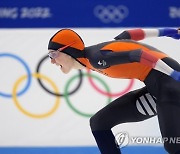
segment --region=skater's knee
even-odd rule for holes
[[[90,118],[90,126],[92,131],[99,130],[100,130],[103,124],[101,120],[104,120],[100,118],[102,117],[96,114]]]
[[[107,117],[103,117],[103,113],[99,112],[97,113],[93,116],[90,118],[90,126],[92,131],[101,130],[106,130],[111,129],[111,125],[110,122],[105,118]]]

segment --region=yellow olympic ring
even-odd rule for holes
[[[58,96],[55,102],[55,104],[49,111],[45,113],[39,114],[30,113],[30,112],[24,109],[23,108],[19,103],[19,101],[18,101],[16,93],[17,93],[17,88],[20,83],[27,78],[27,75],[23,75],[25,76],[21,76],[15,83],[13,87],[12,97],[14,102],[15,102],[16,107],[24,114],[30,117],[35,118],[44,118],[49,116],[55,112],[58,108],[60,103],[60,99]],[[59,92],[57,87],[52,80],[45,76],[41,74],[37,73],[33,73],[32,76],[36,78],[41,78],[45,80],[50,83],[56,93],[58,93]]]

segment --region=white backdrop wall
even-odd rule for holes
[[[0,132],[0,146],[67,146],[90,145],[95,145],[95,141],[91,133],[89,125],[89,117],[82,116],[74,112],[68,105],[64,97],[60,97],[60,102],[55,111],[46,117],[36,118],[27,115],[17,108],[17,105],[12,97],[5,97],[0,94],[0,121],[1,125]],[[58,29],[0,29],[0,55],[7,53],[15,55],[21,58],[27,64],[30,69],[32,74],[36,72],[36,68],[41,58],[48,54],[47,47],[50,38]],[[40,114],[47,113],[50,109],[54,107],[57,97],[46,92],[38,83],[36,78],[32,76],[32,81],[27,91],[21,95],[17,96],[17,100],[22,108],[33,114]],[[84,77],[81,87],[72,95],[69,98],[73,105],[79,110],[88,114],[93,114],[106,105],[108,97],[103,95],[95,90],[91,85],[86,77]],[[5,93],[12,94],[18,79],[27,73],[23,65],[17,60],[12,57],[6,56],[0,56],[0,92]],[[46,77],[50,78],[50,81],[43,79],[43,83],[50,89],[53,91],[51,83],[54,83],[60,93],[64,93],[65,86],[70,78],[78,73],[78,71],[74,70],[68,75],[64,75],[57,66],[50,65],[50,59],[43,61],[40,71]],[[140,123],[122,124],[112,128],[115,134],[122,131],[126,131],[133,136],[160,136],[160,134],[157,117],[155,117]],[[124,29],[117,28],[115,29],[74,29],[83,39],[86,46],[91,45],[105,41],[111,40]],[[178,61],[180,60],[180,41],[165,37],[163,38],[152,38],[141,41],[153,46],[165,52]],[[131,80],[109,78],[94,72],[92,73],[102,79],[109,87],[112,93],[120,92],[126,88],[130,81]],[[145,85],[136,79],[131,91]],[[24,87],[26,83],[26,79],[19,83],[16,91],[21,91]],[[70,91],[75,88],[79,79],[73,80],[69,87]],[[99,81],[94,80],[97,85],[103,90],[105,90],[103,85]]]

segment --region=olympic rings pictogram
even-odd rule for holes
[[[129,12],[128,8],[126,6],[122,5],[116,6],[110,5],[106,6],[106,7],[102,5],[99,5],[94,8],[94,13],[96,17],[100,19],[103,23],[111,23],[109,22],[119,23],[123,21],[123,19],[127,17]]]
[[[68,93],[68,89],[72,81],[76,79],[77,77],[78,79],[78,75],[76,75],[72,77],[68,80],[66,85],[65,86],[65,91],[64,89],[65,96],[64,94],[67,103],[70,108],[76,113],[82,116],[86,117],[90,117],[95,114],[93,113],[91,114],[80,111],[74,107],[72,103],[70,101]],[[108,93],[109,91],[110,93],[110,90],[106,83],[100,78],[97,76],[93,74],[84,74],[83,72],[83,76],[89,76],[99,81],[104,86]],[[111,99],[112,98],[108,97],[107,104],[111,102]]]
[[[14,59],[21,63],[25,68],[27,73],[27,77],[28,79],[26,84],[24,88],[25,89],[23,89],[19,92],[16,94],[19,96],[26,92],[30,85],[31,81],[31,73],[30,69],[26,63],[23,59],[13,54],[9,53],[0,53],[0,58],[5,57],[9,57]],[[0,96],[7,97],[9,98],[12,97],[12,94],[8,94],[6,93],[0,92]]]
[[[43,118],[47,117],[51,115],[58,109],[60,102],[60,98],[58,97],[56,97],[55,106],[54,104],[53,108],[49,110],[49,111],[45,113],[39,114],[32,113],[28,111],[22,107],[21,106],[17,98],[16,93],[18,87],[21,82],[27,78],[27,75],[23,75],[25,76],[20,77],[15,83],[14,85],[12,95],[13,93],[13,99],[17,108],[24,114],[30,117],[35,118]],[[49,78],[41,74],[39,74],[35,73],[31,75],[36,78],[41,78],[45,80],[50,83],[56,93],[58,93],[58,89],[54,82]]]
[[[74,89],[70,92],[68,92],[68,95],[72,95],[73,94],[78,90],[82,83],[83,77],[82,76],[82,72],[83,71],[79,70],[79,81],[77,87],[74,88],[76,89]],[[38,78],[37,77],[38,82],[43,89],[47,92],[53,95],[58,96],[66,96],[64,94],[56,93],[55,93],[51,91],[43,85],[42,81]],[[40,72],[40,68],[43,62],[48,58],[50,58],[48,56],[44,56],[40,61],[37,66],[36,71],[38,74]]]
[[[134,79],[131,79],[128,86],[122,91],[117,93],[111,93],[107,91],[107,92],[102,90],[99,88],[98,87],[93,81],[91,77],[92,76],[88,76],[88,79],[93,88],[100,93],[106,96],[111,97],[116,97],[121,96],[125,94],[129,91],[131,91],[129,90],[133,88],[132,87],[134,84]],[[90,74],[90,70],[88,69],[87,73],[88,71],[88,74]]]
[[[64,94],[60,94],[56,85],[50,78],[45,76],[40,73],[40,68],[42,64],[48,57],[49,56],[44,56],[40,61],[37,66],[36,70],[37,72],[33,74],[32,75],[29,67],[23,59],[13,54],[7,53],[0,53],[0,57],[8,57],[13,58],[19,62],[25,67],[27,74],[23,76],[20,77],[15,83],[13,87],[12,94],[8,94],[0,92],[0,96],[12,98],[15,103],[15,104],[19,111],[23,113],[23,114],[32,118],[42,118],[47,117],[51,115],[56,111],[59,106],[60,97],[64,97],[67,103],[71,110],[80,115],[85,117],[89,117],[93,115],[93,113],[86,113],[77,109],[70,101],[69,95],[76,93],[82,84],[83,77],[88,77],[90,83],[93,87],[96,90],[107,97],[107,103],[109,103],[110,102],[112,97],[118,96],[125,92],[126,91],[130,90],[132,82],[131,80],[131,83],[128,88],[119,93],[111,93],[109,88],[105,81],[102,80],[102,79],[95,75],[90,73],[91,72],[83,73],[79,70],[79,74],[76,75],[71,77],[68,81],[65,86]],[[46,92],[50,93],[55,96],[56,96],[56,100],[54,106],[48,112],[39,114],[35,113],[32,113],[23,108],[20,104],[17,97],[23,94],[27,91],[30,86],[31,81],[34,76],[39,82],[42,88],[46,90]],[[78,78],[80,79],[76,88],[70,92],[68,91],[69,87],[73,81]],[[41,80],[46,80],[53,87],[54,91],[49,90],[42,84]],[[93,83],[93,79],[91,78],[93,78],[98,81],[105,87],[105,91],[104,91],[100,89]],[[26,85],[25,85],[24,89],[17,93],[19,84],[26,79],[27,79]]]

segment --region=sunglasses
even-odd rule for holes
[[[48,54],[49,58],[54,59],[58,57],[60,52],[67,48],[75,43],[75,42],[72,43],[67,45],[58,49],[59,50],[49,52]]]

